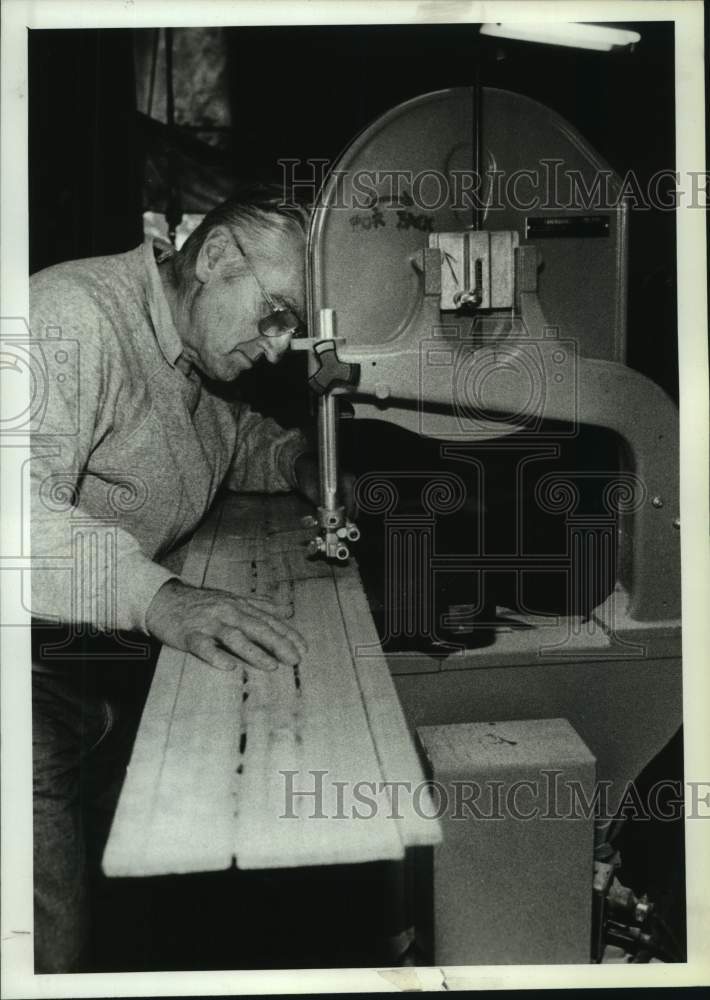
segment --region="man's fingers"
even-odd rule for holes
[[[305,640],[294,628],[275,615],[276,605],[267,598],[247,598],[220,591],[206,591],[202,600],[198,589],[198,598],[187,608],[185,599],[175,611],[176,626],[171,632],[177,648],[183,648],[218,669],[233,670],[238,666],[245,665],[267,671],[276,670],[282,664],[289,666],[297,665],[307,650]],[[176,624],[182,616],[181,628]]]
[[[292,666],[300,661],[301,655],[298,646],[287,638],[279,635],[268,624],[244,614],[236,627],[236,631],[287,666]],[[226,627],[231,635],[233,628],[227,625]],[[224,640],[220,632],[220,639]]]
[[[196,635],[188,638],[188,651],[211,666],[224,671],[232,671],[241,664],[238,659],[218,647],[212,637],[205,635]]]
[[[223,625],[216,633],[216,637],[225,648],[246,662],[248,667],[255,667],[259,670],[278,670],[282,663],[291,666],[296,660],[294,656],[274,657],[269,655],[262,646],[266,646],[265,642],[258,646],[246,635],[246,627],[235,628],[230,625]],[[261,639],[256,640],[261,643]]]
[[[221,595],[228,599],[229,603],[235,602],[241,608],[245,608],[249,610],[256,608],[280,620],[284,617],[286,609],[283,604],[280,604],[267,597],[253,594],[245,595],[236,595],[227,591],[219,591]]]
[[[308,652],[308,646],[306,640],[295,628],[282,620],[252,604],[243,611],[235,612],[234,616],[229,616],[226,621],[239,627],[242,617],[245,612],[271,628],[275,632],[295,645],[302,657]]]
[[[267,599],[263,601],[259,598],[250,598],[246,600],[245,607],[251,613],[255,610],[270,616],[279,622],[284,622],[293,615],[293,608],[292,604],[285,603],[278,603]]]
[[[239,666],[245,666],[270,672],[278,669],[280,663],[247,639],[237,630],[225,627],[220,634],[210,635],[203,634],[190,637],[188,644],[189,651],[215,668],[226,671],[232,671]]]
[[[248,599],[251,607],[256,606],[273,614],[281,620],[287,619],[293,616],[294,610],[292,597],[289,591],[293,591],[285,581],[271,583],[265,595],[251,595]],[[262,605],[263,600],[269,601],[271,606]]]
[[[285,640],[291,642],[296,648],[301,656],[305,656],[308,650],[307,642],[297,630],[287,624],[261,612],[257,609],[251,609],[249,613],[252,617],[270,628]]]
[[[277,616],[279,612],[279,606],[273,601],[268,598],[251,594],[247,597],[241,596],[237,600],[253,605],[266,612]]]

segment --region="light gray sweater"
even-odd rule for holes
[[[59,264],[32,276],[30,283],[30,325],[34,339],[39,337],[46,368],[41,425],[33,437],[30,467],[32,574],[32,614],[65,622],[88,622],[102,629],[146,630],[145,615],[153,597],[166,580],[177,575],[169,566],[171,556],[208,511],[221,484],[244,492],[285,492],[295,487],[294,461],[307,447],[300,431],[285,431],[273,420],[212,394],[194,371],[185,374],[181,345],[161,284],[151,240],[129,253]]]

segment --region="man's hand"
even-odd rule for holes
[[[147,611],[146,622],[149,632],[166,645],[189,652],[217,669],[232,670],[241,665],[271,671],[279,667],[296,665],[308,649],[305,641],[298,631],[279,618],[275,604],[265,599],[239,597],[225,591],[192,587],[176,579],[170,579],[158,590]]]
[[[319,473],[317,456],[311,453],[304,453],[297,458],[295,464],[295,472],[298,492],[316,507],[320,505]],[[339,492],[347,517],[353,518],[355,511],[354,489],[355,483],[355,477],[351,472],[342,471],[339,476]]]

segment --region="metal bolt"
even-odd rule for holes
[[[314,556],[323,551],[325,547],[325,542],[321,536],[316,536],[308,542],[307,549],[307,554],[310,556]]]
[[[471,306],[478,306],[482,300],[482,296],[479,290],[469,290],[457,292],[454,296],[454,303],[457,309],[461,309]]]
[[[661,508],[663,505],[663,499],[659,496],[654,496],[651,501],[654,508]]]
[[[390,396],[391,392],[390,386],[384,383],[376,384],[375,390],[375,394],[378,399],[382,400],[386,400]]]
[[[681,528],[680,527],[680,518],[675,518],[673,522],[673,527],[677,529]]]

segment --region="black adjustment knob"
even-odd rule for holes
[[[310,388],[318,395],[322,395],[334,388],[340,386],[355,386],[359,380],[360,374],[360,365],[342,362],[337,356],[336,345],[331,341],[325,340],[314,345],[314,350],[319,359],[319,368],[308,380]]]

